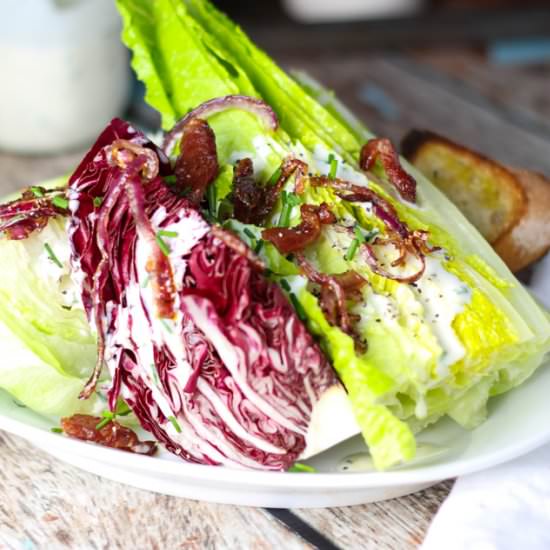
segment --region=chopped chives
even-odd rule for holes
[[[160,319],[160,321],[163,325],[166,330],[170,333],[173,333],[173,329],[172,328],[165,319]]]
[[[156,241],[160,249],[164,255],[168,257],[170,253],[170,249],[163,239],[159,231],[155,236]]]
[[[288,292],[292,291],[291,290],[291,288],[287,280],[283,278],[283,279],[280,280],[280,284],[282,288]]]
[[[161,237],[175,238],[178,237],[178,233],[175,231],[159,230],[158,233]]]
[[[209,210],[211,215],[216,219],[217,210],[216,206],[217,200],[217,191],[213,182],[207,187],[207,197]]]
[[[257,254],[259,254],[263,246],[264,242],[264,241],[260,239],[256,242],[256,246],[254,248],[254,252]]]
[[[295,462],[288,470],[288,472],[297,473],[316,473],[317,471],[315,468],[306,464]]]
[[[44,247],[51,261],[53,261],[58,267],[63,268],[63,265],[54,253],[52,249],[48,243],[44,243]]]
[[[31,187],[30,188],[31,192],[33,193],[35,197],[40,198],[41,198],[45,196],[44,192],[42,188],[37,186],[33,186]]]
[[[290,193],[283,191],[281,195],[282,199],[282,207],[281,214],[279,220],[279,227],[288,227],[290,223],[290,218],[292,207],[299,205],[301,202],[299,197],[294,193]]]
[[[69,203],[69,202],[66,198],[59,196],[57,196],[52,199],[52,204],[57,207],[63,209],[68,209]]]
[[[51,430],[51,432],[56,433],[63,433],[63,429],[60,427],[52,427]]]
[[[282,168],[280,165],[271,176],[269,179],[267,184],[270,186],[275,185],[278,181],[282,174]]]
[[[164,177],[164,182],[168,185],[173,185],[177,183],[177,180],[175,175],[169,175]]]
[[[351,244],[344,257],[345,261],[350,261],[354,258],[357,251],[360,245],[366,241],[365,237],[362,233],[358,225],[354,226],[354,233],[356,237],[353,240]]]
[[[100,414],[102,414],[103,418],[95,427],[96,430],[100,430],[115,419],[115,414],[109,411],[104,411]]]
[[[101,205],[103,201],[103,197],[96,197],[93,199],[93,203],[96,208],[99,208]]]
[[[244,231],[245,235],[247,235],[250,239],[254,241],[256,240],[256,236],[249,228],[245,228]]]
[[[172,424],[177,433],[181,433],[182,432],[181,428],[178,423],[175,417],[173,416],[169,416],[168,419]]]
[[[337,172],[338,168],[338,160],[331,154],[329,158],[330,167],[329,174],[329,178],[331,179],[335,179],[336,177]]]
[[[359,246],[359,241],[356,237],[352,242],[346,253],[344,257],[346,261],[352,261],[356,253]]]
[[[290,293],[289,296],[290,300],[292,304],[295,309],[298,316],[302,322],[306,322],[307,320],[307,316],[305,311],[302,305],[294,293]]]

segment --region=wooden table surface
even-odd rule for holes
[[[452,486],[450,481],[413,495],[385,502],[347,508],[279,511],[209,504],[158,495],[127,487],[78,470],[51,458],[19,438],[0,433],[0,548],[31,550],[37,548],[179,548],[183,549],[222,548],[292,549],[318,547],[397,549],[416,548],[421,543],[431,520]],[[352,54],[342,57],[309,53],[279,56],[284,65],[302,68],[337,91],[339,96],[377,133],[398,141],[409,127],[428,128],[445,134],[507,163],[550,173],[550,63],[533,66],[493,66],[479,53],[463,50]],[[60,174],[73,168],[83,152],[79,151],[56,157],[21,157],[0,153],[0,193],[5,193],[35,181]]]

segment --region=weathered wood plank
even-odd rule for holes
[[[46,548],[54,550],[68,548],[73,549],[164,548],[190,550],[247,548],[260,550],[281,549],[303,550],[310,547],[264,511],[259,509],[210,504],[164,496],[132,488],[86,473],[50,457],[19,438],[0,432],[0,495],[0,548],[32,550]]]
[[[511,117],[519,124],[544,133],[550,140],[550,62],[528,65],[498,64],[491,62],[486,55],[478,51],[459,49],[446,49],[436,50],[430,49],[412,53],[410,57],[411,61],[417,61],[431,71],[432,77],[442,84],[455,88],[460,95],[460,90],[464,90],[475,100],[475,94],[484,97],[502,112],[504,116]]]
[[[365,550],[403,550],[417,548],[424,539],[431,520],[452,487],[452,481],[447,481],[427,490],[408,496],[383,502],[345,508],[317,509],[298,509],[293,512],[323,533],[336,544],[343,548],[361,548]]]

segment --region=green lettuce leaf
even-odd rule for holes
[[[0,257],[2,264],[11,268],[4,270],[0,282],[0,339],[5,358],[0,364],[0,387],[7,391],[23,404],[38,412],[53,416],[68,415],[78,412],[89,412],[101,409],[101,405],[96,395],[87,401],[79,401],[78,396],[95,364],[96,352],[96,342],[87,322],[77,289],[71,281],[69,273],[69,245],[65,229],[65,219],[53,219],[42,232],[35,233],[25,240],[15,241],[0,238]],[[63,267],[59,267],[51,258],[52,253]]]

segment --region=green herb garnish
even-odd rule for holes
[[[172,328],[165,319],[160,319],[160,321],[164,327],[169,333],[173,333],[173,329]]]
[[[352,261],[360,245],[365,242],[366,238],[362,233],[358,225],[356,225],[354,229],[355,237],[352,242],[344,257],[346,261]]]
[[[288,470],[288,472],[297,473],[316,473],[317,471],[315,468],[306,464],[295,462]]]
[[[93,199],[93,203],[94,207],[99,208],[101,205],[103,201],[103,197],[96,197]]]
[[[175,185],[177,182],[176,176],[174,175],[169,175],[164,177],[164,182],[168,185]]]
[[[168,419],[172,424],[177,433],[181,433],[182,432],[181,428],[178,423],[175,417],[173,416],[169,416]]]
[[[211,215],[216,219],[217,211],[217,190],[215,185],[212,182],[207,189],[207,193],[208,207]]]
[[[259,254],[264,244],[264,241],[260,239],[258,241],[257,239],[256,245],[254,248],[254,252],[257,254]]]
[[[60,196],[57,196],[52,199],[52,204],[57,207],[61,209],[68,209],[69,205],[69,201],[65,198]]]
[[[244,228],[243,233],[247,236],[253,241],[257,240],[256,239],[256,235],[248,228]]]
[[[41,198],[45,196],[43,188],[36,186],[31,186],[30,189],[34,196],[38,198]]]
[[[131,409],[128,406],[123,400],[119,400],[117,403],[114,411],[110,411],[108,410],[102,411],[101,415],[103,418],[95,427],[96,430],[100,430],[111,422],[114,421],[117,416],[126,416],[131,413]]]
[[[170,252],[170,248],[162,238],[159,231],[155,236],[156,241],[159,247],[163,254],[167,257],[169,257]]]
[[[95,427],[96,430],[100,430],[114,420],[116,415],[113,412],[109,411],[104,411],[100,414],[103,418]]]
[[[280,284],[283,289],[288,292],[292,291],[290,285],[287,280],[283,278],[283,279],[280,280]]]
[[[63,433],[63,429],[60,427],[52,427],[51,430],[51,432],[56,433]]]
[[[268,186],[272,186],[276,184],[281,176],[282,174],[282,166],[279,166],[271,176],[268,181],[267,184]]]
[[[295,309],[298,316],[302,322],[306,322],[307,320],[307,316],[305,311],[302,305],[294,293],[290,293],[289,298],[292,304]]]
[[[331,154],[330,153],[328,161],[330,165],[329,175],[328,175],[330,179],[335,179],[336,177],[338,166],[338,160],[333,156],[335,155]]]
[[[54,253],[51,247],[48,243],[44,243],[44,247],[51,261],[53,261],[58,267],[63,268],[63,265]]]
[[[178,233],[175,231],[159,230],[158,233],[161,237],[175,238],[178,237]]]
[[[294,193],[282,191],[281,195],[282,201],[282,208],[279,221],[279,227],[288,227],[290,223],[290,218],[293,207],[299,205],[301,202],[299,197]]]

